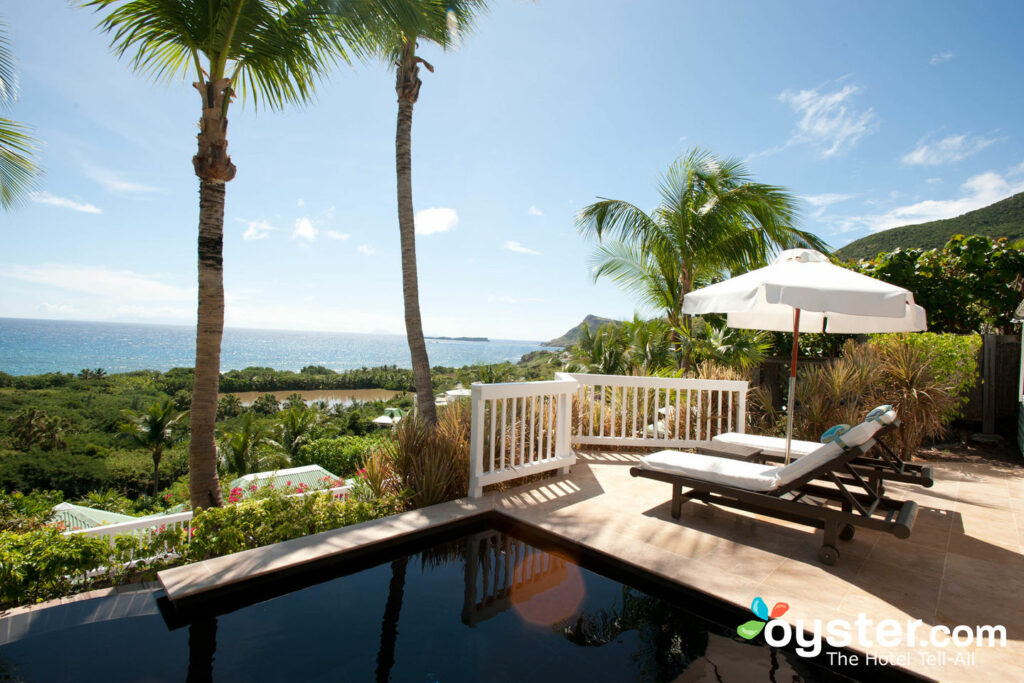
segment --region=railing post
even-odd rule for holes
[[[569,391],[563,391],[558,394],[558,411],[556,433],[557,457],[569,456],[571,450],[571,436],[570,432],[571,414],[571,400]],[[569,474],[570,469],[568,466],[559,468],[559,473],[563,475]]]
[[[470,459],[469,487],[468,494],[470,498],[480,498],[483,494],[483,487],[478,484],[482,472],[483,452],[483,441],[485,404],[481,396],[482,390],[478,383],[472,383],[471,388],[471,401],[472,405],[471,420]]]
[[[740,433],[745,433],[746,423],[745,413],[746,409],[746,402],[748,390],[739,391],[739,398],[737,412],[737,421],[736,430]]]

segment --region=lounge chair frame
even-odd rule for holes
[[[632,476],[667,482],[672,485],[672,517],[679,519],[684,501],[695,499],[711,504],[739,509],[821,529],[825,532],[818,557],[821,562],[831,566],[839,560],[838,540],[852,540],[857,526],[885,532],[900,538],[909,538],[918,510],[915,501],[901,501],[885,497],[852,465],[876,444],[872,438],[864,444],[849,449],[820,467],[789,483],[770,491],[760,492],[702,480],[684,475],[637,467],[629,469]],[[822,486],[818,479],[829,481],[835,488]],[[861,491],[851,490],[850,485],[855,485]]]
[[[897,455],[882,438],[895,431],[901,423],[898,418],[892,422],[881,427],[874,437],[876,446],[850,461],[850,465],[859,472],[878,495],[884,495],[886,482],[897,482],[918,485],[928,488],[934,485],[933,471],[931,467],[907,462]],[[784,462],[784,456],[773,454],[762,453],[758,460],[766,462]]]

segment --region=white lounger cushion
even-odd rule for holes
[[[713,441],[723,443],[760,448],[766,454],[776,456],[785,456],[785,438],[735,432],[728,432],[713,437]],[[818,449],[822,444],[818,442],[795,440],[791,441],[791,456],[796,457],[806,455]]]
[[[694,478],[703,481],[756,491],[771,491],[779,486],[777,474],[779,467],[713,456],[669,450],[664,450],[642,457],[642,466],[647,469]]]
[[[837,441],[819,445],[815,450],[784,466],[771,466],[727,458],[668,450],[660,451],[641,458],[643,468],[752,491],[770,491],[789,483],[824,465],[841,454],[846,449],[858,446],[868,441],[882,426],[876,422],[859,424],[841,436],[842,445]]]
[[[728,432],[713,437],[712,441],[759,448],[766,454],[774,456],[785,456],[785,438],[734,432]],[[809,454],[821,446],[820,442],[803,441],[794,439],[791,443],[791,456],[796,458]],[[896,419],[896,410],[889,410],[876,419],[880,425],[889,425]]]

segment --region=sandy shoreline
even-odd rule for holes
[[[283,401],[292,394],[299,393],[307,403],[319,401],[326,401],[330,406],[349,403],[353,401],[385,401],[405,393],[386,389],[340,389],[338,390],[299,390],[231,392],[240,399],[243,405],[249,406],[260,396],[267,393],[274,394],[279,401]],[[220,397],[226,396],[223,392]]]

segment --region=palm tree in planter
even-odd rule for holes
[[[184,434],[176,429],[187,413],[176,411],[170,397],[152,404],[142,413],[127,410],[123,412],[129,421],[120,426],[119,435],[133,446],[151,451],[153,463],[153,497],[159,492],[159,467],[162,456],[166,449],[181,440]]]
[[[392,0],[167,0],[78,0],[84,6],[104,14],[98,28],[112,35],[112,47],[119,57],[129,57],[132,68],[167,81],[192,77],[202,103],[193,169],[199,180],[198,264],[198,306],[195,371],[191,405],[190,498],[193,509],[223,505],[217,473],[215,430],[218,396],[219,365],[224,315],[223,261],[222,250],[226,184],[235,177],[236,168],[227,153],[227,113],[237,91],[250,102],[275,109],[309,100],[316,80],[337,56],[345,57],[347,48],[363,46],[381,18],[379,6]]]
[[[413,369],[419,416],[431,427],[438,423],[428,356],[426,350],[419,304],[418,281],[415,245],[415,223],[412,196],[411,138],[413,108],[417,101],[422,83],[419,77],[420,64],[433,73],[434,67],[416,54],[420,41],[433,43],[445,49],[454,45],[459,34],[468,31],[477,12],[486,7],[486,0],[451,0],[443,4],[432,0],[416,0],[420,12],[395,17],[388,34],[380,41],[378,49],[382,57],[395,68],[398,105],[396,136],[396,160],[397,194],[405,322]]]
[[[697,147],[676,161],[662,177],[658,189],[660,204],[649,214],[626,200],[603,199],[584,208],[577,216],[578,232],[599,242],[592,261],[594,278],[609,277],[648,306],[662,310],[673,329],[689,331],[689,320],[682,315],[682,298],[696,287],[705,284],[729,272],[741,272],[764,265],[775,250],[805,246],[827,252],[827,247],[816,235],[794,228],[798,215],[795,198],[783,188],[754,182],[742,161],[720,158]],[[682,347],[680,333],[673,332],[677,350]]]

